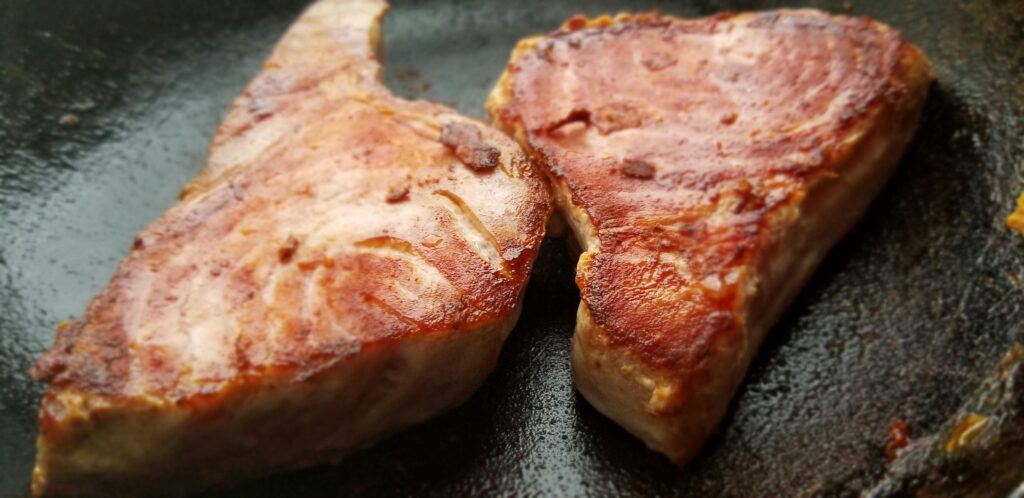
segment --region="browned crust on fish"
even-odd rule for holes
[[[286,34],[260,72],[233,105],[214,138],[208,163],[200,175],[182,190],[181,201],[140,233],[110,282],[78,319],[60,328],[53,346],[37,361],[31,375],[49,384],[39,415],[40,433],[33,489],[36,495],[133,494],[150,490],[169,492],[335,458],[463,401],[493,368],[499,349],[517,317],[522,294],[551,209],[545,180],[515,142],[493,129],[437,104],[399,100],[378,82],[380,68],[374,54],[379,22],[387,7],[382,0],[323,0],[312,5]],[[444,129],[460,129],[460,135],[444,137]]]
[[[680,465],[692,458],[723,415],[763,337],[831,247],[853,225],[885,183],[914,132],[932,76],[927,58],[891,28],[869,19],[834,16],[810,10],[783,10],[685,20],[654,14],[571,18],[558,32],[521,41],[488,102],[489,113],[548,170],[559,206],[585,248],[576,270],[581,299],[572,356],[576,385],[594,406]]]

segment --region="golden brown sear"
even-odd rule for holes
[[[684,20],[655,14],[570,19],[559,31],[521,41],[488,103],[490,115],[547,168],[560,208],[584,248],[576,273],[582,298],[572,354],[576,385],[594,406],[679,464],[691,459],[722,416],[762,338],[829,249],[858,218],[889,177],[915,129],[931,78],[930,64],[920,51],[889,27],[869,19],[834,16],[810,10],[785,10]]]
[[[32,375],[50,384],[39,414],[40,433],[33,487],[35,495],[123,495],[157,490],[164,493],[336,458],[394,431],[462,402],[492,369],[502,343],[518,316],[520,297],[543,235],[550,208],[545,180],[512,139],[435,103],[400,101],[378,82],[380,67],[374,55],[379,21],[387,8],[383,0],[323,0],[311,6],[288,31],[261,71],[236,101],[216,134],[205,170],[182,191],[181,201],[137,236],[132,249],[109,283],[77,320],[60,329],[53,347],[37,362]]]

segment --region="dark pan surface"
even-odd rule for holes
[[[897,26],[935,61],[937,77],[921,131],[896,176],[861,223],[831,255],[766,343],[722,428],[697,461],[682,474],[590,408],[572,389],[567,354],[578,298],[572,279],[573,264],[561,241],[548,241],[528,291],[523,315],[492,375],[477,395],[457,410],[392,438],[339,464],[290,473],[211,492],[208,496],[398,496],[585,495],[744,496],[843,495],[870,485],[886,467],[883,449],[889,424],[904,418],[913,436],[930,433],[952,414],[1014,340],[1024,337],[1023,240],[1002,228],[1024,167],[1024,1],[870,0],[845,6]],[[226,109],[304,2],[219,0],[0,0],[0,467],[0,496],[25,496],[34,451],[35,409],[42,389],[23,373],[52,339],[55,322],[75,316],[107,280],[137,231],[175,201],[178,188],[201,168],[208,139]],[[571,14],[654,8],[653,2],[488,1],[397,2],[384,25],[388,84],[400,94],[451,103],[468,114],[481,116],[483,101],[518,37],[552,29]],[[658,5],[664,12],[692,16],[718,11],[778,7],[781,2],[722,0]],[[786,2],[844,12],[840,1]]]

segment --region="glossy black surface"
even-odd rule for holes
[[[573,263],[560,240],[547,243],[527,295],[524,313],[502,356],[498,370],[464,407],[387,440],[339,465],[299,471],[209,492],[208,496],[482,496],[583,495],[744,496],[843,495],[866,486],[883,471],[887,427],[896,419],[906,419],[912,436],[935,430],[975,387],[1014,338],[1024,337],[1023,240],[1002,227],[1018,190],[1024,154],[1024,3],[1015,0],[814,2],[724,1],[660,3],[664,12],[692,16],[718,11],[803,5],[872,16],[896,26],[935,61],[937,78],[922,128],[896,176],[863,221],[832,254],[766,343],[722,428],[698,460],[681,473],[590,408],[572,389],[567,352],[578,298],[572,278]],[[26,496],[34,446],[36,405],[42,389],[23,373],[52,339],[55,323],[75,316],[105,283],[137,231],[175,201],[179,187],[200,169],[210,136],[231,99],[239,92],[304,2],[219,0],[0,0],[0,466],[0,496]],[[401,95],[447,102],[472,115],[483,116],[482,103],[518,37],[552,29],[571,14],[648,9],[654,2],[488,2],[397,2],[384,26],[387,83]]]

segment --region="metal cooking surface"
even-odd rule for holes
[[[765,344],[725,423],[698,460],[681,473],[590,408],[572,389],[567,352],[578,298],[572,278],[573,263],[561,241],[547,241],[527,293],[524,312],[492,376],[470,402],[448,414],[393,437],[339,464],[285,474],[210,492],[208,496],[717,495],[724,496],[846,494],[869,485],[883,470],[887,427],[896,419],[905,419],[913,436],[931,432],[952,414],[1014,340],[1024,337],[1022,300],[1024,241],[1001,226],[1019,188],[1024,154],[1024,3],[1015,0],[851,2],[852,13],[870,15],[895,26],[933,58],[938,75],[920,132],[895,177],[862,222],[832,254]],[[74,317],[106,282],[136,232],[174,202],[180,186],[200,169],[209,138],[228,104],[258,68],[264,56],[302,6],[302,1],[179,0],[119,1],[0,0],[0,455],[2,496],[25,496],[34,450],[36,404],[43,389],[24,375],[33,358],[51,343],[55,322]],[[568,15],[653,8],[655,2],[489,2],[397,2],[384,25],[387,83],[400,94],[451,103],[469,115],[483,116],[482,103],[518,37],[553,29]],[[658,5],[663,12],[691,16],[719,11],[779,7],[775,1],[697,1]],[[843,12],[842,1],[786,2]]]

